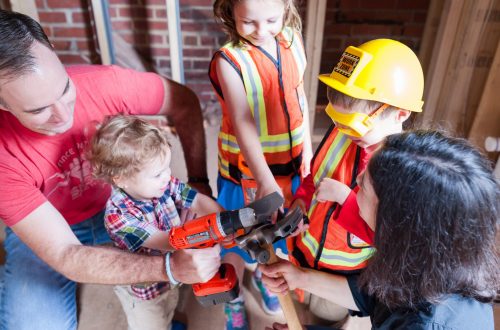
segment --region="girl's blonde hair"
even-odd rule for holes
[[[237,33],[234,15],[234,9],[235,3],[242,1],[240,0],[216,0],[213,7],[214,15],[217,21],[221,23],[224,31],[229,37],[229,41],[236,46],[241,42],[241,36]],[[283,27],[289,27],[299,34],[301,34],[302,25],[300,16],[293,0],[282,0],[284,4],[284,12]]]
[[[143,166],[153,159],[160,157],[166,157],[170,151],[170,147],[166,136],[166,132],[159,128],[135,116],[127,116],[120,115],[112,117],[107,117],[97,131],[91,140],[89,148],[86,155],[92,166],[94,176],[107,182],[113,184],[113,179],[117,177],[123,177],[132,176],[139,172]]]

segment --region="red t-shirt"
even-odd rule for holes
[[[110,186],[92,178],[90,163],[85,158],[84,153],[97,123],[101,122],[106,115],[127,114],[147,115],[158,113],[163,103],[164,97],[163,83],[159,76],[153,73],[143,73],[114,66],[74,66],[66,69],[76,88],[76,100],[73,127],[65,133],[49,136],[34,132],[24,127],[10,112],[0,110],[0,217],[8,227],[16,224],[48,200],[59,211],[69,224],[76,224],[96,214],[103,209],[110,194]]]

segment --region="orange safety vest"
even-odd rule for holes
[[[371,257],[374,249],[354,235],[348,232],[335,221],[340,209],[339,204],[331,202],[318,203],[314,193],[308,213],[310,224],[307,231],[289,240],[288,245],[294,263],[302,266],[337,273],[350,273],[366,267],[367,260]],[[354,143],[344,134],[340,132],[332,125],[318,148],[312,161],[311,172],[316,187],[323,178],[330,178],[340,181],[354,189],[360,161],[361,148]]]
[[[230,43],[223,46],[214,56],[210,64],[209,75],[222,107],[222,121],[218,141],[218,167],[221,176],[236,183],[255,185],[255,181],[248,183],[252,178],[242,157],[224,99],[216,71],[216,55],[221,56],[230,63],[240,76],[243,82],[248,102],[258,133],[265,159],[277,181],[284,190],[285,195],[291,198],[291,177],[301,172],[303,141],[304,137],[303,116],[306,100],[303,88],[303,76],[306,64],[305,54],[301,36],[289,28],[285,28],[277,38],[278,55],[276,60],[261,48],[249,44],[234,46]]]

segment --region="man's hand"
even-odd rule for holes
[[[307,281],[306,272],[302,268],[294,266],[290,261],[280,260],[279,262],[269,265],[259,265],[259,269],[263,272],[262,279],[265,286],[272,292],[278,294],[287,294],[289,290],[293,290],[299,287]]]
[[[316,191],[316,199],[320,202],[324,202],[328,201],[335,202],[341,205],[343,205],[345,201],[350,194],[351,190],[348,186],[339,181],[332,179],[328,178],[324,178],[320,183]]]
[[[220,246],[218,245],[211,248],[201,249],[188,249],[175,251],[171,256],[171,268],[174,279],[183,283],[189,284],[206,282],[212,278],[217,272],[220,266]]]

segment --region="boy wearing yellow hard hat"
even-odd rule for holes
[[[373,251],[373,233],[359,217],[356,199],[356,177],[365,167],[373,151],[386,136],[401,132],[403,122],[414,112],[422,112],[424,82],[423,73],[419,60],[411,49],[397,41],[386,39],[377,39],[365,43],[357,47],[349,46],[343,54],[331,74],[320,75],[319,79],[327,85],[327,94],[329,103],[325,110],[333,122],[318,148],[311,163],[311,173],[297,190],[292,208],[297,205],[307,212],[310,222],[308,228],[298,235],[288,240],[289,255],[292,262],[297,266],[316,269],[331,273],[344,274],[355,274],[364,268]],[[330,322],[340,321],[346,318],[348,310],[316,296],[309,296],[310,310],[319,317]]]

